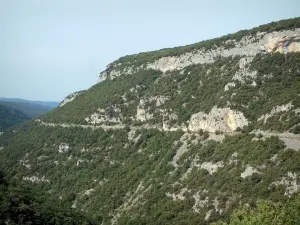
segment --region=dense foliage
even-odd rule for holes
[[[9,180],[19,181],[17,187],[22,188],[17,193],[15,187],[2,185],[2,195],[5,217],[18,224],[23,217],[28,220],[51,221],[50,217],[57,218],[54,223],[84,222],[86,217],[93,219],[98,224],[150,225],[169,224],[209,224],[217,221],[221,224],[294,224],[299,218],[299,196],[295,193],[299,190],[300,153],[299,148],[288,149],[283,135],[292,136],[297,146],[300,130],[300,52],[284,55],[279,53],[258,55],[254,57],[217,57],[213,63],[188,66],[181,70],[169,71],[164,73],[154,70],[141,70],[137,73],[106,80],[95,85],[72,101],[33,121],[29,121],[8,130],[0,137],[0,169],[6,173]],[[214,106],[221,108],[227,107],[242,112],[249,121],[249,125],[232,132],[225,133],[218,131],[210,133],[206,130],[193,131],[181,129],[163,130],[163,121],[169,119],[170,124],[182,128],[188,124],[192,115],[199,112],[209,113]],[[174,55],[200,48],[213,48],[228,39],[240,40],[244,35],[253,35],[257,32],[268,32],[299,27],[299,18],[266,25],[246,31],[189,46],[136,55],[122,58],[113,64],[119,63],[137,66],[166,55]],[[139,106],[153,116],[143,120],[136,119]],[[105,113],[104,119],[95,125],[88,122],[96,114]],[[17,195],[16,207],[12,206],[10,194]],[[273,113],[278,108],[286,108],[288,104],[290,108]],[[156,99],[161,97],[165,100],[158,104]],[[76,209],[82,213],[73,218]],[[27,190],[27,185],[31,186],[33,192]],[[171,119],[167,118],[172,114],[176,115]],[[19,211],[21,216],[13,217]],[[33,198],[32,193],[39,193]],[[245,60],[249,63],[240,63]]]
[[[0,172],[0,224],[15,225],[32,224],[39,225],[73,225],[94,224],[93,222],[86,218],[81,213],[70,208],[70,205],[62,201],[54,199],[37,187],[21,183],[18,184],[6,181],[2,172]]]
[[[193,133],[189,135],[188,151],[181,156],[177,168],[170,164],[176,152],[183,143],[177,141],[182,136],[182,132],[160,132],[156,130],[136,130],[132,140],[128,140],[129,128],[105,131],[101,129],[65,128],[43,126],[33,122],[28,122],[15,129],[14,133],[6,132],[0,139],[0,143],[4,147],[0,153],[0,166],[11,177],[18,180],[34,176],[45,179],[50,181],[38,181],[36,185],[40,186],[43,191],[51,191],[51,195],[59,197],[69,202],[69,207],[75,203],[77,208],[83,209],[88,216],[109,225],[111,221],[119,212],[118,224],[186,224],[186,220],[193,224],[205,224],[220,218],[227,218],[230,213],[240,205],[247,203],[253,205],[257,199],[269,199],[277,202],[285,199],[285,185],[274,186],[272,183],[286,177],[289,171],[299,171],[298,162],[300,158],[300,152],[290,150],[282,151],[285,147],[283,142],[274,137],[253,141],[254,135],[245,133],[235,136],[227,136],[222,143],[211,140],[205,140],[204,134],[195,138]],[[224,165],[211,175],[203,168],[192,166],[196,163],[200,165],[206,162],[216,163],[223,160]],[[213,212],[208,221],[203,220],[207,211],[214,208],[212,202],[216,199],[219,203],[219,207],[223,210],[222,214]],[[239,177],[245,171],[246,165],[251,165],[260,171],[246,178]],[[200,199],[207,199],[207,204],[202,208],[197,204],[194,197],[199,190],[208,190],[200,194]],[[183,188],[187,188],[183,199],[174,201],[166,193],[179,194]],[[65,142],[69,147],[68,151],[59,152],[59,146]],[[230,163],[235,152],[237,152],[236,163]],[[194,207],[199,207],[199,213],[194,213]],[[270,160],[274,155],[278,155],[276,161]]]
[[[263,201],[259,203],[257,208],[253,209],[250,207],[244,207],[234,212],[230,219],[230,222],[226,223],[222,222],[214,223],[214,225],[256,225],[264,225],[269,224],[284,225],[288,224],[299,225],[300,223],[300,198],[299,194],[294,196],[290,199],[286,201],[277,203],[270,201]]]

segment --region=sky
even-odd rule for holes
[[[51,101],[62,101],[64,97],[73,92],[86,89],[97,83],[99,73],[106,69],[106,65],[122,56],[147,51],[190,44],[245,29],[249,29],[256,26],[274,21],[300,16],[300,0],[294,0],[183,0],[52,0],[0,0],[0,97],[21,98],[32,100]]]

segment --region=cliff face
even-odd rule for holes
[[[195,49],[192,51],[183,53],[178,56],[170,56],[162,57],[152,62],[148,62],[137,67],[135,67],[133,61],[133,65],[127,66],[126,63],[110,64],[106,71],[102,72],[99,79],[100,82],[109,79],[113,79],[121,75],[127,75],[132,74],[144,69],[148,70],[150,69],[162,71],[163,73],[174,70],[181,70],[191,65],[202,64],[210,64],[215,62],[218,57],[230,57],[239,56],[246,60],[252,58],[258,54],[274,53],[279,52],[279,53],[300,52],[300,28],[290,30],[285,30],[278,32],[273,32],[269,33],[263,32],[258,32],[254,35],[249,36],[245,36],[239,41],[232,39],[223,42],[220,47],[216,47],[212,49],[207,50],[203,48]]]
[[[12,129],[0,136],[0,165],[11,178],[33,183],[58,199],[69,201],[70,207],[75,208],[98,220],[101,224],[205,224],[229,217],[235,209],[249,204],[254,207],[257,201],[263,199],[282,201],[293,196],[299,190],[300,131],[300,19],[296,18],[267,25],[191,45],[122,57],[109,65],[100,76],[100,82],[86,91],[68,96],[61,106],[45,116]]]
[[[200,64],[207,64],[212,65],[221,58],[227,58],[238,57],[239,61],[238,65],[239,69],[233,74],[231,79],[238,82],[228,82],[224,87],[225,92],[235,87],[237,83],[244,84],[247,78],[253,78],[251,86],[256,86],[257,70],[249,70],[252,60],[258,55],[281,53],[279,54],[286,54],[300,52],[300,28],[296,28],[289,30],[284,30],[272,32],[258,31],[249,35],[244,36],[238,41],[230,38],[225,41],[222,41],[208,49],[205,47],[196,47],[175,56],[169,55],[145,62],[139,62],[139,57],[134,60],[130,60],[123,62],[115,62],[110,64],[105,71],[100,74],[99,82],[103,82],[107,79],[112,80],[120,76],[125,76],[135,74],[147,70],[154,70],[162,72],[162,77],[173,71],[177,71],[183,75],[186,68]],[[235,131],[238,127],[242,128],[243,126],[248,125],[248,119],[244,116],[242,112],[236,110],[232,111],[229,104],[227,108],[221,109],[212,108],[208,115],[201,111],[193,114],[187,126],[181,126],[181,129],[186,130],[197,131],[201,129],[206,130],[210,132],[214,132],[218,130],[225,132]],[[144,122],[153,118],[153,114],[149,113],[149,109],[140,104],[137,108],[135,119]],[[144,53],[138,54],[141,58],[145,55],[154,55],[158,52]],[[172,113],[172,117],[176,119],[176,114]],[[169,127],[164,123],[164,128]],[[204,117],[208,119],[203,120]]]
[[[79,92],[75,92],[70,94],[66,97],[65,98],[60,104],[59,106],[61,107],[62,106],[68,103],[69,102],[73,101],[74,100],[85,91],[77,91]]]

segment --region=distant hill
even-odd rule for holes
[[[15,98],[0,98],[0,105],[3,105],[20,111],[26,115],[31,119],[35,118],[44,114],[50,111],[59,105],[59,103],[57,102],[50,102],[36,101],[32,101],[23,99]]]
[[[33,103],[45,106],[52,108],[54,108],[58,106],[59,104],[59,102],[49,101],[36,101],[28,100],[20,98],[1,98],[0,96],[0,101],[11,102],[20,102],[29,103]]]
[[[4,131],[6,129],[10,127],[18,124],[30,119],[29,117],[22,112],[18,110],[9,107],[3,106],[5,105],[0,105],[0,131]]]

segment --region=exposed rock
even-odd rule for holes
[[[71,208],[75,209],[77,206],[77,200],[74,200],[73,204],[72,204]]]
[[[141,98],[139,104],[137,108],[136,120],[143,122],[149,120],[153,118],[153,114],[148,112],[151,110],[149,109],[151,108],[147,106],[148,104],[155,103],[155,106],[158,107],[162,106],[169,98],[168,96],[155,96],[153,97]],[[175,114],[167,114],[165,110],[159,108],[155,110],[155,111],[163,115],[165,119],[168,115],[169,119],[167,120],[177,119],[177,115]]]
[[[83,196],[86,195],[88,196],[95,190],[93,188],[86,190],[83,194]]]
[[[67,152],[69,149],[69,145],[65,143],[61,143],[59,146],[59,148],[58,152],[60,153]]]
[[[99,83],[107,79],[108,75],[106,71],[102,72],[101,72],[99,76],[99,80],[98,81]]]
[[[44,176],[40,178],[36,176],[33,176],[29,177],[23,177],[23,180],[27,181],[31,181],[32,183],[36,183],[45,182],[49,183],[51,182],[47,179],[45,179],[45,176]]]
[[[29,160],[20,160],[19,163],[28,169],[31,169],[31,165],[29,164]],[[1,151],[1,147],[0,149]]]
[[[211,175],[217,171],[219,167],[220,168],[225,166],[224,165],[222,161],[220,161],[216,163],[208,162],[203,162],[200,166],[200,168],[207,170],[209,173]]]
[[[267,51],[270,53],[279,52],[279,53],[298,52],[300,51],[300,37],[299,33],[295,33],[294,35],[278,36],[270,37],[267,46]]]
[[[175,154],[171,163],[174,167],[175,167],[179,166],[177,164],[177,162],[184,153],[188,151],[187,144],[186,136],[182,136],[180,140],[182,143],[181,147],[177,150],[176,154]]]
[[[143,184],[143,182],[140,182],[133,194],[127,193],[125,197],[127,197],[124,201],[124,203],[117,209],[116,210],[112,216],[113,216],[112,221],[111,219],[111,224],[117,224],[118,218],[120,217],[120,213],[131,209],[141,203],[140,202],[140,201],[144,194],[150,190],[151,186],[151,184],[146,190]]]
[[[192,131],[207,130],[205,131],[213,132],[217,131],[230,132],[235,131],[238,127],[242,128],[244,126],[248,125],[248,121],[241,112],[231,110],[230,108],[217,108],[215,105],[208,114],[201,112],[192,115],[189,124],[188,129]]]
[[[153,114],[148,113],[148,111],[146,109],[142,108],[141,109],[139,105],[137,109],[136,120],[143,122],[149,120],[153,118]]]
[[[137,143],[137,142],[141,137],[143,135],[139,134],[136,138],[133,139],[133,142],[136,143]]]
[[[210,217],[212,212],[214,211],[212,210],[210,210],[206,212],[205,219],[206,221],[209,220]]]
[[[77,167],[80,166],[81,163],[86,162],[90,162],[90,160],[80,159],[78,159],[76,165]]]
[[[217,198],[218,197],[215,197],[212,204],[213,204],[214,207],[216,212],[220,214],[224,213],[223,212],[223,211],[220,207],[219,208],[220,204]]]
[[[243,178],[245,178],[249,176],[252,176],[253,173],[259,173],[256,169],[249,165],[248,164],[244,172],[240,174],[242,175],[239,175]]]
[[[210,198],[206,197],[203,199],[201,199],[201,194],[203,195],[208,193],[208,191],[206,190],[202,191],[199,191],[194,194],[193,197],[195,200],[195,204],[193,206],[193,211],[197,213],[200,213],[200,210],[205,207],[207,207],[209,203],[209,199]]]
[[[79,92],[75,92],[69,95],[61,102],[59,106],[61,107],[69,102],[73,101],[74,100],[80,95],[84,93],[84,91],[77,91]]]
[[[128,133],[128,140],[133,140],[133,139],[135,135],[136,130],[135,129],[131,129]]]
[[[298,139],[293,139],[286,137],[288,138],[282,137],[279,138],[283,141],[284,141],[284,142],[286,146],[286,148],[292,149],[298,151],[300,150],[300,141],[299,137]]]
[[[228,161],[228,165],[236,164],[234,165],[236,165],[238,161],[237,160],[236,158],[238,154],[237,152],[234,152],[231,156]]]
[[[257,71],[243,70],[238,70],[234,75],[232,79],[233,80],[235,80],[240,81],[243,85],[247,79],[255,79],[257,75]]]
[[[278,158],[278,154],[274,154],[270,159],[272,162],[276,162]]]
[[[284,105],[278,106],[273,107],[273,108],[270,113],[263,115],[257,120],[259,121],[263,119],[265,124],[269,118],[281,112],[286,112],[290,110],[294,107],[291,102],[288,103]]]
[[[166,193],[166,196],[171,197],[172,197],[173,201],[180,200],[185,200],[186,198],[184,195],[184,193],[188,191],[188,189],[186,188],[182,188],[178,194],[172,193],[174,194]]]
[[[272,182],[273,185],[277,186],[282,185],[286,186],[285,194],[283,195],[286,195],[290,197],[293,194],[297,192],[300,187],[300,186],[297,182],[297,175],[296,173],[288,172],[287,175],[287,177],[283,177],[280,181]]]
[[[114,68],[107,73],[101,73],[100,80],[102,81],[109,77],[113,79],[118,76],[132,74],[137,72],[141,69],[151,69],[158,70],[163,72],[175,70],[180,70],[188,66],[195,64],[209,64],[214,62],[216,58],[220,57],[241,56],[245,56],[245,64],[242,60],[240,63],[240,68],[245,68],[247,60],[259,53],[267,53],[278,52],[282,53],[289,52],[300,52],[300,28],[296,28],[295,30],[288,30],[269,33],[263,33],[259,32],[253,36],[244,36],[239,43],[234,40],[227,40],[227,42],[232,42],[235,46],[231,48],[227,49],[223,46],[213,49],[207,50],[203,49],[193,50],[177,56],[171,56],[163,57],[153,62],[148,63],[139,67],[134,68],[131,66],[126,67],[121,70],[118,70],[118,65],[114,65]]]
[[[237,85],[235,83],[231,82],[229,83],[227,83],[224,88],[224,91],[228,91],[230,87],[234,87]]]
[[[113,123],[121,123],[123,118],[121,111],[121,109],[117,107],[119,106],[114,105],[110,107],[108,107],[105,109],[99,108],[97,111],[99,112],[94,113],[89,117],[85,118],[85,121],[91,124],[95,124],[108,123],[106,122]]]

